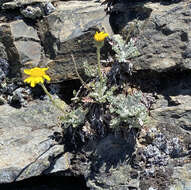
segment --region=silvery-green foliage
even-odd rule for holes
[[[97,68],[95,65],[90,65],[86,60],[83,64],[83,66],[85,73],[88,77],[96,77],[98,75]]]
[[[63,122],[64,123],[64,127],[66,128],[70,126],[74,127],[74,128],[84,123],[85,117],[87,113],[87,110],[85,110],[80,107],[78,107],[78,108],[71,111],[67,113],[62,117],[60,118]]]
[[[122,35],[121,37],[118,33],[117,35],[114,35],[112,39],[113,41],[112,48],[116,53],[116,57],[117,61],[122,62],[127,62],[128,59],[138,56],[139,54],[138,50],[135,44],[135,40],[131,38],[129,42],[127,43],[123,40]]]
[[[137,128],[142,126],[146,120],[148,115],[147,110],[144,104],[141,103],[142,94],[141,93],[137,93],[133,95],[128,95],[126,96],[122,94],[121,94],[117,96],[111,96],[107,99],[110,103],[110,112],[116,114],[116,116],[111,120],[110,125],[112,128],[117,127],[119,127],[122,122],[127,124],[128,127],[133,127]]]
[[[91,88],[92,86],[92,90],[89,94],[89,96],[95,100],[97,102],[101,103],[105,103],[109,97],[113,96],[113,91],[117,88],[113,87],[109,89],[107,87],[106,82],[106,78],[104,78],[103,81],[103,83],[99,82],[101,81],[97,81],[93,83],[92,82]]]

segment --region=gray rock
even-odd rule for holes
[[[37,31],[32,27],[28,25],[22,20],[18,20],[12,22],[8,24],[2,23],[0,26],[0,32],[2,37],[0,38],[0,42],[5,46],[7,54],[8,54],[8,59],[10,63],[10,68],[11,72],[15,75],[16,73],[20,72],[20,67],[25,63],[31,60],[33,65],[37,65],[40,61],[43,50],[40,44],[40,40],[37,34]]]
[[[13,42],[18,53],[19,59],[20,62],[23,63],[30,60],[37,64],[38,63],[39,63],[41,56],[41,49],[40,40],[37,34],[37,31],[32,27],[28,25],[22,20],[18,20],[10,23],[10,28],[12,36]]]
[[[56,145],[54,140],[50,138],[54,132],[59,132],[61,129],[57,125],[58,120],[57,119],[60,113],[49,101],[38,101],[31,103],[27,108],[16,109],[8,105],[4,105],[0,106],[0,137],[1,135],[0,144],[0,183],[11,182],[15,181],[20,180],[34,176],[40,175],[52,165],[56,161],[56,157],[61,154],[64,150],[63,145]],[[52,160],[49,160],[51,156]]]
[[[93,36],[98,28],[104,27],[111,35],[112,31],[109,24],[109,17],[105,15],[104,7],[100,6],[100,3],[96,3],[91,1],[85,2],[76,1],[74,2],[63,2],[61,1],[57,3],[56,11],[46,17],[43,18],[42,22],[39,23],[39,28],[40,34],[45,51],[46,55],[49,55],[50,59],[59,60],[48,63],[49,69],[49,74],[51,75],[52,81],[57,82],[62,81],[68,79],[73,79],[77,78],[74,67],[71,57],[71,53],[73,53],[79,68],[79,72],[82,73],[82,64],[87,60],[91,64],[96,62],[96,50],[94,44]]]
[[[45,6],[45,14],[48,15],[56,10],[55,6],[50,2],[48,3],[46,3]]]
[[[164,89],[158,93],[161,94],[157,97],[160,97],[155,101],[157,102],[153,104],[151,112],[152,117],[158,121],[158,122],[169,123],[174,126],[178,127],[182,130],[188,133],[190,133],[191,125],[191,103],[190,105],[191,100],[190,93],[191,95],[190,82],[189,75],[183,75],[183,76],[176,80],[176,81],[172,79],[173,80],[166,81],[165,87],[162,88]]]
[[[26,89],[21,87],[19,88],[17,88],[14,92],[13,90],[13,94],[12,96],[8,96],[8,103],[12,105],[19,104],[19,106],[27,106],[28,102],[27,99],[30,94],[31,94],[31,90],[30,89]]]
[[[22,39],[23,39],[23,40],[28,38],[29,39],[30,39],[34,41],[40,41],[39,37],[38,36],[37,31],[32,27],[28,25],[22,20],[16,20],[18,21],[11,22],[10,25],[11,32],[14,40],[16,41]]]
[[[118,28],[121,33],[127,34],[127,31],[132,23],[138,26],[139,30],[137,31],[135,26],[134,32],[136,37],[137,44],[140,54],[136,59],[131,60],[134,66],[134,70],[149,70],[158,72],[162,72],[179,68],[180,69],[190,69],[190,50],[191,32],[190,27],[191,23],[190,16],[191,7],[184,1],[177,4],[170,4],[167,6],[159,2],[153,3],[145,3],[143,7],[141,4],[133,4],[129,7],[124,5],[122,11],[120,8],[118,11],[119,16],[115,15],[114,20],[114,27]],[[138,15],[138,22],[135,16],[133,17],[132,15]]]
[[[42,7],[39,5],[35,5],[31,6],[28,6],[24,9],[21,10],[21,13],[24,17],[32,19],[36,19],[42,17],[44,14]]]
[[[15,41],[14,43],[15,47],[17,50],[19,55],[19,59],[22,64],[23,62],[23,65],[25,65],[24,63],[28,64],[29,61],[31,61],[31,65],[38,65],[39,61],[40,63],[41,57],[41,46],[39,42],[36,42],[28,40],[24,41],[20,40],[21,41]]]
[[[56,160],[55,164],[53,165],[52,166],[51,170],[49,170],[49,174],[50,173],[62,172],[65,171],[71,167],[71,160],[73,156],[73,154],[66,152],[68,153],[66,153]]]
[[[5,79],[7,75],[9,70],[9,66],[8,62],[4,59],[0,58],[0,81],[1,83],[4,79],[5,81]]]
[[[189,163],[182,166],[176,167],[174,168],[173,179],[174,183],[169,188],[169,190],[189,190],[191,187],[191,164]]]
[[[0,36],[0,41],[5,46],[6,50],[9,54],[8,59],[10,63],[12,72],[22,73],[24,66],[30,67],[39,66],[48,66],[49,68],[48,74],[51,76],[51,82],[59,82],[70,79],[76,79],[77,77],[71,57],[71,53],[73,52],[80,74],[83,74],[82,64],[87,60],[91,64],[96,64],[96,51],[94,44],[93,36],[98,28],[104,27],[111,35],[112,31],[109,24],[109,17],[105,15],[104,6],[100,6],[100,3],[96,3],[91,1],[85,2],[57,2],[56,9],[53,13],[49,14],[53,7],[49,10],[47,2],[42,1],[42,6],[46,7],[49,15],[45,17],[38,23],[38,35],[36,30],[34,27],[30,26],[20,19],[9,23],[1,23],[0,32],[2,39]],[[28,17],[38,16],[42,13],[37,14],[33,12],[27,12],[27,7],[21,10],[23,14],[28,14]],[[38,9],[40,5],[34,3],[37,1],[26,1],[24,5],[32,6],[34,9],[34,5]],[[8,2],[19,6],[20,6],[19,1]]]
[[[24,6],[36,4],[42,3],[53,2],[56,0],[24,0],[26,1],[20,0],[16,0],[12,1],[3,3],[2,8],[3,9],[13,9],[20,8]]]
[[[159,121],[159,120],[163,122],[168,123],[170,122],[173,125],[179,126],[179,127],[188,131],[188,133],[191,128],[191,108],[190,106],[182,105],[178,105],[180,106],[175,106],[163,108],[159,108],[155,110],[152,111],[152,116]]]
[[[85,145],[83,152],[85,151],[86,156],[79,154],[75,156],[74,163],[74,168],[75,168],[74,172],[85,176],[86,182],[87,180],[87,185],[90,189],[94,190],[117,189],[122,190],[134,188],[135,189],[139,189],[139,175],[136,171],[135,173],[128,163],[134,148],[134,140],[129,137],[128,140],[121,137],[117,135],[116,136],[112,135],[109,135],[101,139],[97,140],[90,141],[88,145]],[[82,159],[86,157],[87,159]],[[134,176],[132,179],[132,175]]]
[[[0,44],[0,58],[6,59],[7,61],[7,53],[5,47],[1,41]]]

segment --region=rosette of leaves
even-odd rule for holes
[[[70,111],[60,118],[63,122],[64,126],[64,128],[67,128],[71,126],[75,128],[76,127],[83,124],[85,120],[85,117],[87,113],[87,110],[82,109],[84,108],[79,107],[78,108]]]
[[[135,40],[134,40],[131,38],[127,44],[123,39],[121,35],[117,34],[118,35],[114,35],[112,39],[112,48],[115,52],[116,54],[115,56],[118,62],[127,62],[127,60],[137,56],[139,55],[139,52],[135,44]]]
[[[141,93],[137,93],[133,95],[128,95],[126,96],[122,94],[121,94],[117,96],[110,96],[108,99],[109,103],[110,101],[110,107],[109,105],[110,112],[113,116],[112,121],[111,119],[110,124],[111,128],[115,128],[121,126],[121,124],[128,126],[130,128],[139,128],[143,125],[146,120],[148,115],[147,110],[147,109],[143,103],[141,103],[142,94]]]
[[[109,99],[109,97],[113,96],[113,92],[115,91],[116,87],[113,87],[109,89],[108,88],[106,82],[107,84],[107,79],[105,78],[103,78],[103,83],[99,82],[101,81],[96,81],[91,84],[92,90],[89,94],[89,96],[95,100],[97,102],[102,103],[106,103],[107,99]]]

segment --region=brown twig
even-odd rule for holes
[[[83,86],[84,86],[89,90],[91,91],[90,87],[88,87],[86,83],[84,81],[80,75],[78,71],[76,62],[74,58],[73,54],[71,54],[72,59],[74,64],[76,73]]]

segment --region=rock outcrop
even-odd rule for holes
[[[37,101],[25,108],[18,109],[11,107],[7,105],[2,105],[0,108],[0,134],[1,138],[0,143],[0,183],[6,183],[20,180],[28,178],[34,176],[40,175],[51,166],[52,161],[49,160],[51,156],[52,160],[53,160],[64,152],[64,147],[61,145],[56,145],[54,139],[54,132],[60,133],[60,128],[58,125],[58,118],[61,114],[56,109],[50,102]],[[68,166],[61,165],[63,167]]]
[[[122,189],[133,190],[187,190],[191,189],[191,107],[190,103],[191,97],[191,84],[190,80],[191,56],[191,1],[141,1],[111,1],[110,14],[106,15],[104,10],[106,6],[102,6],[99,2],[91,1],[19,0],[15,1],[3,0],[0,4],[0,116],[0,183],[9,183],[26,179],[34,176],[54,174],[61,176],[84,176],[88,187],[92,190]],[[77,78],[71,56],[72,52],[74,56],[80,73],[83,77],[83,63],[96,64],[96,57],[93,36],[95,31],[103,28],[110,33],[111,38],[113,32],[122,34],[125,40],[129,34],[134,40],[140,53],[138,57],[128,60],[133,66],[131,85],[143,92],[143,103],[148,107],[150,118],[137,134],[138,129],[131,129],[122,135],[121,133],[102,135],[90,140],[86,144],[78,145],[74,152],[69,141],[84,137],[74,135],[72,129],[68,128],[68,141],[61,145],[61,127],[57,125],[60,114],[48,100],[35,100],[31,91],[21,82],[23,69],[35,66],[48,66],[50,75],[53,83],[58,83],[57,87],[62,88],[62,82]],[[20,102],[20,108],[14,108],[8,104],[14,104],[15,100]],[[52,84],[48,87],[56,94],[58,89],[53,89]],[[106,54],[107,46],[102,49],[102,55]],[[37,99],[43,99],[39,94]]]
[[[12,73],[22,73],[23,67],[30,67],[40,65],[49,66],[50,75],[52,79],[51,82],[60,82],[66,80],[78,78],[77,77],[71,57],[71,53],[73,53],[79,68],[79,72],[83,74],[82,69],[83,63],[87,61],[91,64],[95,64],[96,62],[95,49],[93,41],[93,36],[96,30],[104,28],[111,34],[112,32],[109,22],[109,16],[105,15],[104,7],[100,6],[100,3],[90,2],[69,1],[65,2],[60,1],[55,3],[55,11],[51,14],[41,15],[38,23],[31,27],[30,20],[25,20],[25,14],[23,17],[19,16],[8,23],[4,22],[0,23],[0,41],[8,54],[8,61],[10,61]],[[10,11],[12,9],[16,9],[27,6],[38,5],[48,1],[10,1],[12,2],[3,3],[2,10]]]

